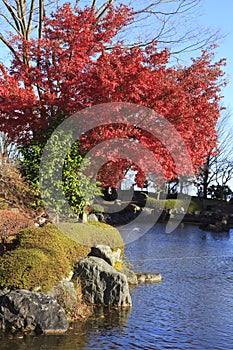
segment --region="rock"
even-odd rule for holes
[[[100,258],[104,260],[109,264],[112,266],[114,266],[115,262],[119,261],[120,257],[121,251],[118,247],[118,250],[115,252],[113,252],[109,246],[105,245],[97,245],[91,248],[91,252],[87,255],[89,256],[92,256]]]
[[[83,294],[84,300],[88,303],[96,305],[102,305],[118,307],[130,307],[132,304],[131,298],[129,292],[128,283],[125,275],[117,271],[104,260],[98,257],[92,256],[82,259],[76,263],[74,271],[74,280],[80,280]]]
[[[138,283],[137,275],[134,273],[135,272],[125,267],[121,270],[121,271],[126,277],[129,284],[132,285],[137,285]]]
[[[105,223],[105,218],[103,214],[104,213],[97,213],[95,214],[97,217],[99,222]]]
[[[145,207],[146,208],[142,208],[142,215],[145,216],[149,216],[153,214],[154,214],[154,209],[149,208]]]
[[[138,283],[149,282],[160,282],[162,280],[162,276],[158,273],[149,273],[135,272],[135,273],[137,277]]]
[[[131,203],[130,203],[127,208],[127,210],[136,214],[137,213],[141,212],[141,208],[135,204]]]
[[[50,295],[55,298],[60,306],[65,309],[66,312],[72,312],[75,307],[77,303],[77,293],[74,286],[74,283],[71,282],[66,280],[63,280],[55,286],[52,289],[49,294]]]
[[[41,293],[31,292],[24,290],[15,290],[17,291],[12,291],[0,297],[0,327],[4,329],[28,331],[34,331],[37,333],[65,333],[68,328],[68,324],[66,315],[64,309],[59,305],[55,299],[48,295]]]
[[[114,266],[116,262],[120,261],[121,253],[121,249],[119,248],[118,247],[117,251],[112,252],[112,256],[113,266]]]
[[[92,213],[88,215],[88,221],[92,221],[97,222],[99,221],[97,216],[93,213]]]

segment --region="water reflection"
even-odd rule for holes
[[[23,350],[27,349],[38,350],[79,350],[86,349],[91,336],[91,342],[96,341],[98,344],[98,337],[103,336],[108,331],[116,329],[118,331],[124,329],[129,317],[131,309],[127,308],[123,309],[96,308],[94,311],[94,315],[86,322],[74,322],[69,329],[66,335],[43,335],[37,336],[28,334],[23,336],[21,333],[13,334],[6,332],[0,332],[0,342],[1,346],[0,349]]]
[[[89,326],[91,325],[95,327],[102,328],[108,327],[113,328],[115,327],[124,328],[126,323],[127,323],[131,310],[131,308],[115,309],[104,307],[99,307],[94,310],[94,315],[88,322]]]
[[[74,331],[72,327],[66,335],[42,335],[38,336],[27,334],[28,335],[14,334],[12,335],[1,331],[0,335],[1,349],[8,350],[8,349],[19,350],[23,350],[27,349],[34,350],[80,350],[85,349],[86,339],[86,329],[81,332],[80,329]]]
[[[230,238],[230,231],[228,232],[220,232],[222,233],[214,232],[210,232],[211,237],[215,240],[229,240]]]

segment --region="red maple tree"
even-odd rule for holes
[[[213,54],[207,50],[189,66],[170,66],[169,61],[169,52],[165,50],[158,52],[155,42],[143,48],[138,47],[128,48],[122,47],[121,42],[114,43],[118,30],[133,20],[131,11],[127,6],[110,7],[106,15],[98,21],[92,7],[74,11],[66,4],[45,21],[43,38],[39,40],[22,41],[19,37],[13,37],[16,54],[9,69],[0,65],[0,109],[1,131],[7,131],[13,141],[20,143],[30,143],[32,139],[40,139],[48,137],[55,128],[67,117],[87,107],[110,102],[121,102],[130,103],[146,107],[155,112],[148,115],[145,128],[138,127],[124,120],[90,129],[80,138],[80,148],[83,155],[104,140],[116,139],[128,139],[141,144],[149,149],[161,166],[165,177],[171,179],[177,176],[176,163],[165,144],[150,132],[150,127],[156,125],[156,115],[161,115],[174,127],[184,141],[194,168],[203,163],[209,151],[214,148],[216,141],[215,126],[220,115],[220,95],[223,60],[212,64]],[[130,167],[137,171],[136,181],[139,186],[143,186],[145,179],[145,173],[142,168],[144,160],[138,164],[128,159],[123,159],[114,155],[100,168],[99,177],[103,184],[117,187]],[[164,139],[174,137],[164,128]],[[184,166],[182,170],[182,175],[188,174],[190,169]],[[152,162],[148,165],[151,170],[155,168]]]

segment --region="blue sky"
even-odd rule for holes
[[[203,12],[201,17],[199,18],[199,22],[205,26],[212,28],[214,30],[219,29],[221,33],[222,37],[219,42],[219,46],[217,50],[217,58],[227,58],[227,65],[225,68],[227,75],[228,81],[228,85],[223,91],[224,98],[223,102],[226,107],[233,112],[233,49],[233,0],[202,0],[202,6]]]

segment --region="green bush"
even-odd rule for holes
[[[118,230],[108,225],[100,223],[88,224],[79,224],[81,223],[71,224],[67,223],[63,225],[63,230],[66,234],[61,233],[54,225],[50,224],[40,228],[35,227],[26,229],[19,233],[14,243],[14,249],[6,252],[0,257],[0,287],[5,287],[15,289],[22,288],[30,290],[40,289],[40,291],[47,292],[56,284],[69,274],[72,269],[74,264],[80,257],[84,257],[89,253],[92,243],[107,244],[117,249],[119,246],[124,252],[124,243]],[[90,245],[86,245],[80,244],[80,237],[89,237]]]
[[[202,211],[203,207],[203,202],[198,198],[192,198],[192,199],[189,205],[188,212],[188,213],[193,214],[197,211]]]
[[[42,228],[30,228],[23,231],[17,236],[16,245],[14,250],[6,252],[0,259],[0,287],[9,287],[14,289],[21,288],[32,290],[39,287],[42,291],[47,291],[56,283],[69,274],[72,269],[74,263],[80,256],[84,256],[91,250],[87,247],[83,247],[78,243],[70,239],[65,235],[58,231],[54,226],[50,224]]]

